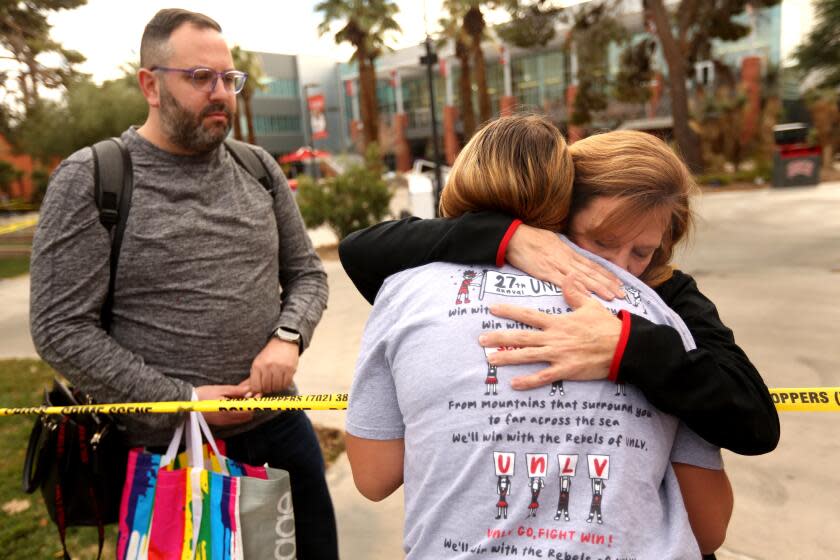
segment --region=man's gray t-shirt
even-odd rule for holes
[[[501,303],[515,304],[558,315],[570,311],[558,287],[535,279],[512,267],[484,269],[437,262],[391,276],[382,286],[366,328],[349,403],[347,431],[357,437],[380,440],[405,438],[405,548],[408,559],[496,558],[595,559],[599,558],[676,559],[700,557],[671,464],[672,460],[713,469],[721,469],[720,452],[680,424],[678,420],[655,409],[636,388],[605,381],[573,382],[516,392],[508,385],[513,376],[537,371],[543,364],[490,368],[477,338],[484,331],[525,327],[490,314],[488,306]],[[614,313],[624,309],[678,329],[688,349],[695,347],[686,326],[654,293],[635,278],[607,263],[623,280],[629,297],[606,304]]]
[[[78,387],[101,402],[132,402],[189,400],[194,386],[237,384],[248,377],[253,360],[266,344],[273,330],[281,326],[298,330],[306,346],[327,302],[326,275],[308,237],[287,182],[271,156],[260,148],[254,151],[270,171],[277,192],[273,198],[222,146],[204,155],[181,156],[159,149],[131,128],[120,136],[132,158],[134,187],[116,278],[111,335],[101,329],[98,318],[108,288],[111,239],[100,221],[95,202],[92,152],[88,147],[73,154],[56,169],[47,192],[33,244],[31,296],[31,332],[40,355]],[[124,416],[132,445],[166,445],[179,416],[158,414]],[[251,422],[215,431],[220,438],[249,430],[270,416],[262,413]]]

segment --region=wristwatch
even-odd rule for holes
[[[300,344],[301,336],[299,332],[289,329],[283,327],[279,327],[273,332],[272,336],[286,342],[295,343]]]

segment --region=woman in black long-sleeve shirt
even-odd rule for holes
[[[684,352],[676,331],[667,326],[654,324],[637,315],[632,316],[624,350],[617,371],[617,381],[635,384],[659,410],[677,416],[702,437],[711,443],[740,454],[755,455],[769,452],[776,447],[779,437],[778,415],[763,380],[744,352],[735,342],[732,331],[722,323],[713,303],[700,292],[693,278],[676,269],[671,278],[655,287],[656,292],[685,322],[694,337],[698,349]],[[515,249],[542,244],[548,237],[539,238],[539,232],[525,226],[517,228],[518,222],[511,217],[491,212],[481,212],[450,220],[420,220],[416,218],[382,223],[350,235],[341,242],[339,249],[342,264],[356,286],[371,303],[385,278],[399,271],[435,261],[446,261],[467,264],[501,264]],[[556,262],[536,266],[527,259],[511,263],[536,277],[555,282],[558,270],[571,270],[577,266],[563,255],[557,255]]]

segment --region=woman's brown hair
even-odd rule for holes
[[[657,286],[671,277],[672,269],[669,264],[673,254],[673,249],[686,235],[694,222],[689,198],[697,189],[694,179],[684,163],[664,141],[649,134],[635,131],[615,131],[587,137],[570,146],[575,172],[571,214],[585,209],[595,197],[617,197],[627,200],[604,219],[595,231],[588,232],[596,236],[629,229],[638,226],[639,217],[651,211],[667,211],[670,218],[660,247],[655,250],[651,262],[640,278],[649,285]]]
[[[561,133],[547,118],[537,115],[519,115],[500,118],[489,123],[474,135],[457,157],[441,196],[440,206],[441,216],[455,217],[471,211],[494,210],[512,215],[533,226],[558,231],[566,224],[572,195],[573,165],[567,144]]]

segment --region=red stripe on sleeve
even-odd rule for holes
[[[622,324],[620,335],[611,364],[608,377],[609,381],[618,382],[618,374],[622,358],[629,338],[631,322],[631,314],[625,310],[620,310],[617,317],[621,320]]]
[[[505,254],[510,240],[519,226],[523,223],[518,219],[514,219],[508,228],[499,245],[496,258],[496,267],[502,267],[505,263]]]

